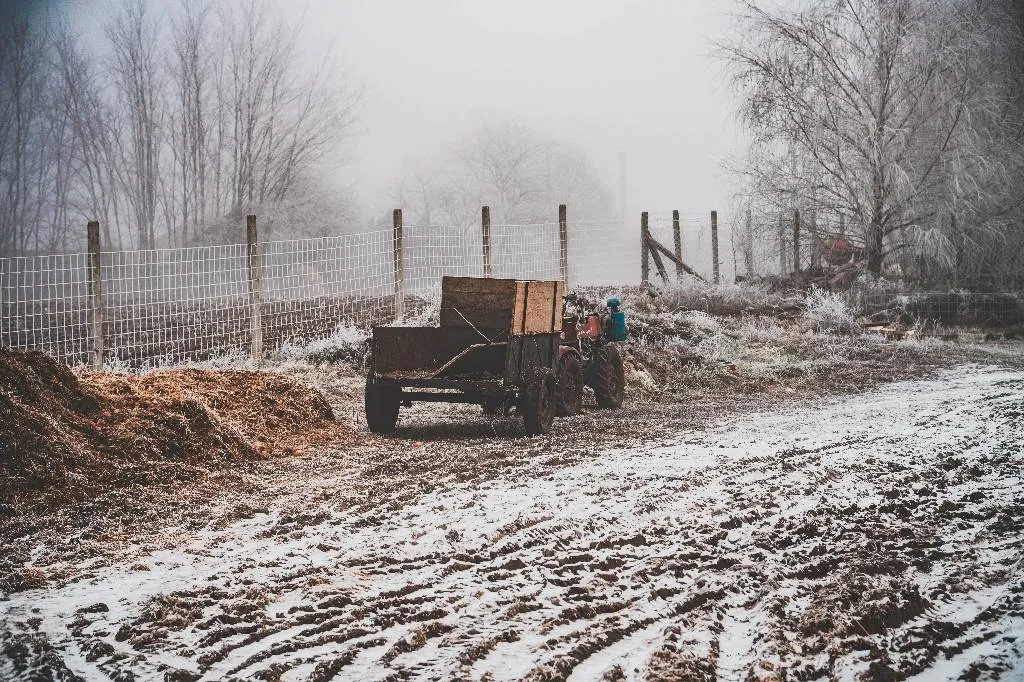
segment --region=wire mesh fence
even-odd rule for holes
[[[254,300],[258,289],[259,327],[263,351],[272,353],[287,342],[300,343],[330,336],[337,328],[393,322],[396,310],[396,294],[401,286],[403,306],[407,314],[438,297],[443,275],[482,276],[485,270],[480,225],[404,225],[401,231],[401,285],[396,277],[396,231],[390,229],[311,239],[270,241],[258,244],[258,285],[248,263],[249,246],[244,244],[100,253],[101,307],[94,311],[87,254],[0,258],[0,346],[42,350],[71,365],[90,362],[94,346],[92,322],[101,315],[105,365],[134,368],[248,355],[252,349]],[[622,247],[629,242],[620,220],[568,222],[564,254],[577,284],[625,284],[636,280],[636,258],[624,257]],[[562,243],[559,222],[491,226],[492,276],[522,279],[558,279],[562,277]]]
[[[438,302],[442,276],[484,276],[486,251],[480,225],[404,225],[400,230],[386,229],[321,238],[269,241],[255,247],[258,278],[250,266],[248,244],[100,253],[101,306],[94,308],[88,254],[0,258],[0,346],[42,350],[71,365],[93,360],[95,320],[102,317],[103,360],[108,367],[141,368],[224,357],[243,359],[251,355],[257,324],[264,353],[272,353],[289,343],[304,343],[331,336],[337,329],[393,323],[399,303],[407,316]],[[564,230],[558,222],[489,226],[491,276],[520,279],[567,279],[570,286],[620,286],[640,283],[640,225],[623,224],[621,219],[567,221]],[[849,300],[859,315],[885,317],[886,311],[943,324],[1017,324],[1024,321],[1020,295],[1013,293],[971,293],[951,285],[938,292],[872,287],[850,290]],[[723,284],[732,282],[734,273],[758,271],[785,272],[793,265],[792,230],[784,215],[751,216],[752,229],[731,230],[731,221],[719,215],[719,258]],[[677,227],[672,213],[649,214],[649,234],[709,282],[714,270],[710,213],[679,213]],[[747,244],[735,236],[743,234],[777,236]],[[678,276],[674,262],[664,260],[669,282]]]
[[[87,304],[89,290],[88,257],[84,254],[0,258],[0,345],[20,349],[38,348],[46,350],[56,357],[73,363],[86,361],[90,348],[89,327],[92,321],[91,311]]]

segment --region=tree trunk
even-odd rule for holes
[[[883,229],[878,215],[872,217],[867,236],[866,243],[867,270],[876,277],[881,275],[883,263]]]

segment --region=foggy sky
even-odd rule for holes
[[[349,146],[350,161],[337,180],[352,187],[364,215],[391,209],[387,191],[410,167],[486,118],[506,117],[522,121],[541,132],[577,142],[589,150],[618,206],[618,153],[625,152],[627,159],[627,215],[637,216],[641,210],[666,211],[677,208],[689,215],[726,208],[731,191],[720,161],[739,149],[739,136],[721,64],[713,55],[713,42],[725,38],[733,0],[381,0],[279,0],[304,23],[311,47],[331,45],[353,80],[364,88],[357,138]],[[100,35],[98,28],[116,2],[109,0],[65,0],[74,23],[86,34]]]
[[[738,147],[737,132],[721,65],[712,55],[713,41],[721,39],[730,22],[731,0],[648,0],[615,2],[587,0],[458,1],[311,0],[309,7],[318,40],[331,40],[366,90],[361,119],[362,134],[353,147],[357,157],[345,175],[357,184],[357,194],[363,203],[382,209],[388,187],[413,162],[486,117],[510,117],[523,120],[539,130],[576,141],[588,149],[618,201],[618,152],[627,153],[627,213],[680,209],[687,214],[725,208],[730,192],[719,161]]]

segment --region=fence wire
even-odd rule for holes
[[[393,229],[310,239],[269,241],[258,245],[260,328],[264,353],[272,354],[288,343],[304,343],[328,337],[341,328],[394,322],[397,291],[401,288],[406,316],[438,302],[443,275],[483,276],[484,248],[480,225],[405,225],[402,230],[401,279],[396,279],[396,237]],[[234,356],[248,357],[252,343],[255,282],[251,280],[247,244],[101,253],[100,260],[104,354],[106,366],[133,369]],[[92,357],[93,303],[87,253],[0,259],[0,347],[42,350],[68,364],[88,363]],[[565,257],[568,271],[563,273],[561,229],[558,222],[490,226],[491,276],[521,279],[567,279],[569,286],[618,286],[640,283],[640,225],[611,220],[570,220],[566,226]],[[719,257],[722,283],[732,282],[733,274],[784,273],[793,267],[792,227],[786,214],[753,215],[734,231],[728,218],[719,213]],[[928,294],[904,301],[897,290],[861,290],[852,304],[864,315],[883,315],[895,310],[944,323],[986,324],[1023,315],[1017,297],[997,294],[972,295],[950,286],[949,293]],[[681,213],[679,250],[685,263],[710,282],[713,274],[710,213]],[[651,235],[674,254],[676,250],[672,213],[651,213],[648,224]],[[809,244],[801,244],[801,266],[815,258]],[[670,281],[676,278],[675,264],[663,259]],[[660,281],[652,266],[651,281]]]
[[[250,278],[246,244],[101,253],[100,261],[105,365],[118,368],[141,368],[249,354],[252,341],[254,283]],[[388,229],[329,237],[265,242],[258,245],[261,328],[264,353],[273,353],[286,343],[302,343],[330,336],[337,328],[393,322],[395,311],[395,232]],[[43,350],[69,365],[90,362],[93,314],[87,254],[0,258],[0,347]],[[406,313],[438,298],[443,275],[483,276],[483,243],[480,225],[404,225],[402,232],[402,285]],[[570,222],[567,226],[567,260],[572,284],[624,284],[638,279],[636,235],[626,233],[619,220]],[[558,222],[518,225],[491,225],[491,276],[521,279],[559,279],[562,275],[561,242]]]

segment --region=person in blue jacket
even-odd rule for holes
[[[621,303],[620,297],[613,296],[608,299],[606,304],[610,312],[606,319],[605,326],[605,335],[609,341],[620,342],[627,340],[627,331],[625,318],[625,314],[619,310]]]

